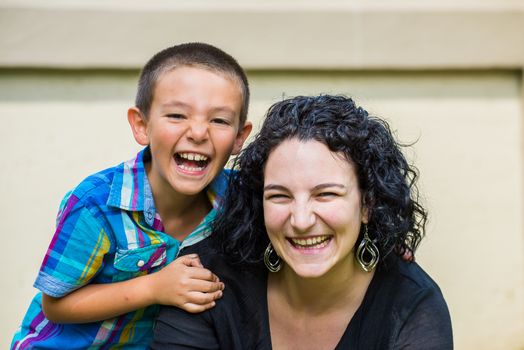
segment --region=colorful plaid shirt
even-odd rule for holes
[[[41,308],[42,293],[55,297],[61,297],[89,283],[108,283],[126,280],[157,271],[174,259],[182,248],[198,242],[210,235],[210,221],[214,218],[217,205],[227,186],[228,170],[221,172],[209,187],[207,193],[214,207],[194,231],[182,243],[165,233],[160,217],[156,211],[151,189],[145,172],[144,163],[149,161],[150,153],[147,147],[131,160],[88,177],[77,187],[65,196],[58,213],[56,230],[42,264],[34,286],[41,291],[34,298],[11,344],[11,349],[107,349],[111,348],[146,349],[152,338],[152,326],[159,307],[155,305],[100,322],[77,324],[56,324],[46,319]]]

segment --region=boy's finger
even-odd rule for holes
[[[216,282],[220,281],[220,279],[213,273],[209,270],[204,268],[195,268],[191,270],[191,278],[201,280]]]
[[[201,280],[193,280],[191,286],[191,291],[205,293],[213,293],[215,292],[224,290],[225,286],[223,282],[218,281],[216,282],[212,282]]]
[[[189,255],[184,255],[177,258],[176,260],[177,260],[187,266],[203,267],[197,254],[187,254]]]
[[[199,313],[207,310],[215,306],[216,304],[214,301],[209,303],[201,305],[199,304],[187,303],[181,306],[182,309],[190,313]]]
[[[204,267],[201,262],[198,256],[195,257],[190,260],[190,265],[187,266],[190,266],[195,267],[204,268]]]
[[[199,305],[203,305],[211,303],[216,300],[220,299],[224,293],[220,290],[212,293],[210,293],[192,292],[187,295],[187,299],[186,303],[190,303]]]

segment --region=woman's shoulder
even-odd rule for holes
[[[383,304],[397,313],[400,319],[410,314],[418,307],[420,303],[430,303],[435,307],[447,309],[446,303],[442,293],[438,285],[420,265],[415,262],[407,262],[399,259],[393,263],[388,265],[388,267],[377,272],[371,287],[374,291],[375,297]]]
[[[253,264],[237,263],[232,262],[226,255],[219,252],[215,249],[210,239],[205,239],[197,243],[184,249],[181,254],[186,254],[195,253],[199,255],[200,260],[205,268],[209,269],[227,284],[227,282],[232,286],[242,287],[241,290],[266,290],[267,271],[262,264],[257,265]]]
[[[194,245],[186,248],[180,254],[197,253],[203,265],[217,275],[225,285],[222,298],[218,299],[214,307],[199,314],[191,314],[174,307],[162,306],[155,327],[155,336],[154,349],[163,349],[165,344],[184,344],[189,347],[200,349],[270,349],[264,336],[267,320],[266,285],[267,273],[256,267],[232,264],[226,257],[216,252],[206,239]],[[173,345],[172,348],[181,348]]]
[[[452,339],[451,322],[448,308],[441,290],[437,284],[421,266],[414,262],[411,263],[399,260],[398,264],[390,271],[386,272],[385,282],[386,286],[384,292],[389,294],[381,294],[381,299],[389,298],[391,317],[391,328],[396,335],[396,344],[421,344],[425,342],[429,349],[452,349]]]
[[[441,291],[438,285],[418,263],[414,262],[399,261],[397,265],[396,270],[399,286],[405,292],[409,294],[429,293],[431,294],[435,293],[441,295]]]

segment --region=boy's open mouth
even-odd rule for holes
[[[176,164],[182,169],[188,171],[201,171],[205,169],[208,164],[210,160],[207,156],[201,154],[195,153],[183,152],[185,153],[176,153],[174,157]]]

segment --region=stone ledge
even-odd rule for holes
[[[83,68],[139,69],[153,53],[174,43],[193,41],[205,41],[216,45],[233,54],[246,69],[355,69],[360,70],[393,69],[521,69],[524,65],[524,7],[515,5],[510,6],[502,2],[500,7],[478,8],[471,6],[391,6],[387,7],[367,6],[347,6],[318,8],[279,6],[226,8],[222,10],[184,7],[152,7],[146,10],[133,7],[127,10],[96,7],[48,7],[0,5],[0,67]]]

